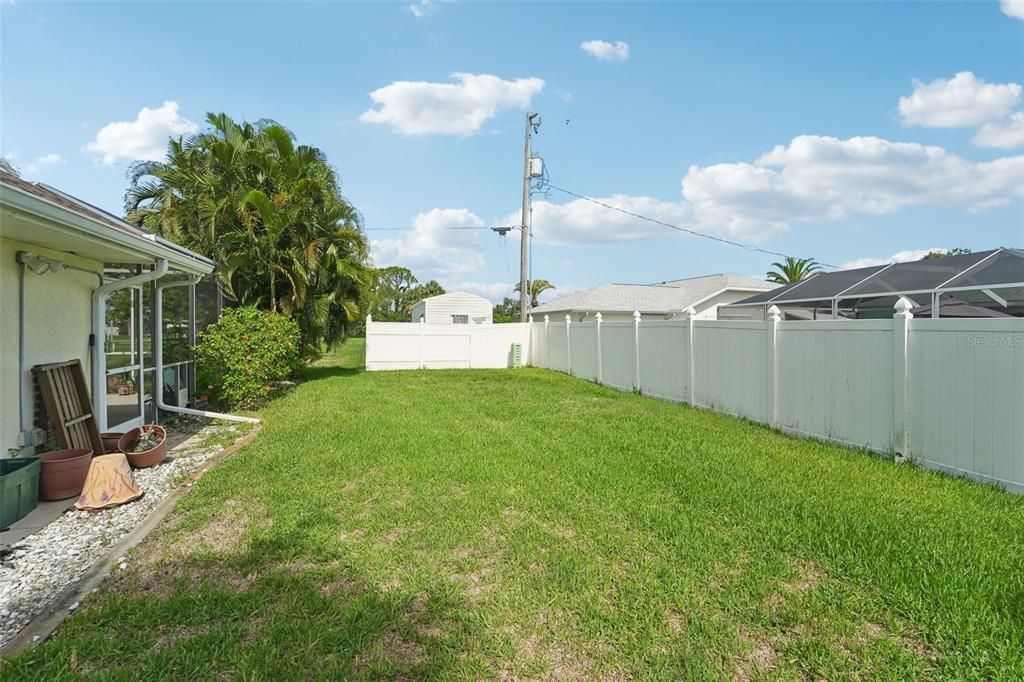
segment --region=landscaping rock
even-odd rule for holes
[[[0,563],[0,647],[4,646],[40,613],[102,558],[107,550],[140,524],[158,504],[191,473],[222,450],[218,443],[233,435],[240,439],[245,429],[237,425],[210,424],[172,450],[167,460],[154,467],[133,471],[135,481],[144,491],[143,497],[128,504],[94,512],[70,510],[37,532],[12,545],[9,552]],[[120,569],[127,568],[126,560],[121,558]],[[77,601],[68,611],[74,611],[78,606]]]

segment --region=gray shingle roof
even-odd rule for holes
[[[532,313],[541,315],[553,312],[568,311],[612,313],[617,312],[631,313],[638,309],[641,313],[658,314],[677,313],[725,289],[733,289],[757,291],[770,290],[777,285],[752,277],[728,274],[715,274],[706,276],[670,281],[648,285],[626,284],[608,284],[564,296],[533,309]]]

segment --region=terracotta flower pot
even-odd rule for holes
[[[132,448],[141,436],[142,427],[136,427],[122,435],[118,442],[118,448],[127,458],[130,464],[135,468],[145,468],[153,466],[163,461],[167,455],[166,432],[164,428],[158,425],[148,425],[146,429],[152,429],[154,433],[160,440],[159,444],[152,449],[142,452],[131,452]]]
[[[123,432],[105,432],[100,434],[105,453],[110,454],[118,452],[118,443],[120,439],[124,434]]]
[[[93,451],[89,449],[66,449],[43,453],[39,458],[41,463],[39,484],[41,498],[48,501],[59,500],[76,496],[81,493],[89,468],[92,459]]]

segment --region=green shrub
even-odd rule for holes
[[[300,332],[296,321],[277,314],[248,307],[227,310],[220,319],[199,336],[195,351],[197,378],[197,389],[200,394],[207,393],[212,401],[227,408],[248,408],[254,406],[267,396],[273,383],[291,376],[300,368]]]

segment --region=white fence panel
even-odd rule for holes
[[[640,367],[640,387],[644,394],[671,401],[682,402],[689,399],[689,321],[652,321],[640,323],[639,329]]]
[[[636,364],[635,329],[634,322],[618,321],[603,321],[601,329],[601,355],[603,384],[622,390],[629,391],[634,390],[636,381]],[[574,366],[576,361],[575,355],[573,360]]]
[[[486,324],[472,326],[470,356],[471,368],[507,368],[512,366],[512,346],[517,342],[521,347],[521,363],[526,364],[527,359],[526,355],[529,345],[527,341],[529,329],[526,324]]]
[[[894,446],[893,320],[832,321],[794,321],[780,324],[777,334],[778,424],[783,430],[886,452]]]
[[[552,320],[549,325],[546,346],[545,355],[547,359],[547,368],[566,373],[570,373],[567,339],[567,333],[564,321],[558,322]]]
[[[771,417],[768,399],[768,322],[752,321],[700,321],[694,321],[694,355],[698,360],[694,362],[694,400],[697,405],[759,421],[769,421]]]
[[[573,375],[592,381],[598,381],[597,332],[597,325],[595,321],[586,323],[573,323],[570,327],[570,339],[573,370]]]
[[[535,322],[531,325],[530,349],[529,364],[536,367],[548,367],[546,335],[546,331],[544,322]]]
[[[1019,320],[943,320],[921,319],[911,321],[908,350],[910,373],[909,403],[911,456],[928,466],[956,473],[967,473],[1020,490],[1024,487],[1024,327]]]
[[[422,365],[424,369],[467,369],[471,367],[471,349],[472,343],[467,324],[464,331],[458,332],[452,332],[453,325],[444,325],[447,329],[425,329],[421,339]],[[424,327],[434,327],[442,325],[431,325],[423,324]]]
[[[530,341],[529,324],[465,325],[410,323],[384,323],[367,320],[366,365],[367,370],[475,368],[504,368],[510,366],[512,343],[521,343],[524,363],[528,357]]]

